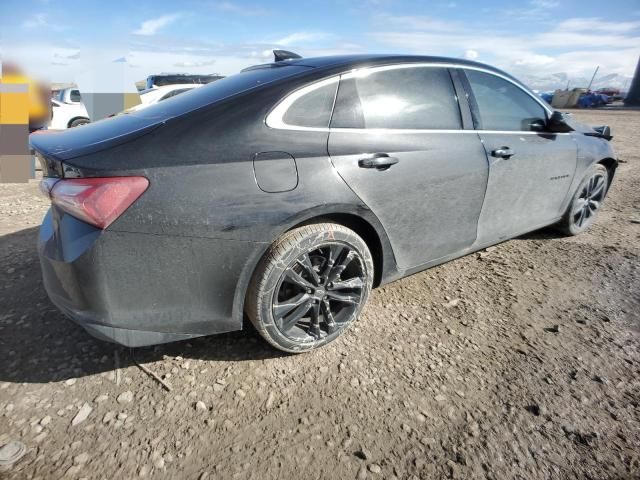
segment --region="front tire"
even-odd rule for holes
[[[373,283],[374,270],[372,258],[365,242],[353,231],[339,224],[319,223],[300,227],[286,233],[272,245],[259,264],[249,286],[246,303],[246,313],[253,324],[266,341],[276,348],[288,352],[299,353],[320,347],[336,339],[356,320],[367,300]]]
[[[607,168],[600,164],[594,164],[587,171],[583,179],[579,185],[569,206],[562,220],[558,223],[557,228],[563,233],[567,235],[576,235],[586,230],[595,220],[597,212],[601,207],[606,196],[609,184],[609,174]]]

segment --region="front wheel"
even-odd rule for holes
[[[339,224],[319,223],[300,227],[288,232],[272,245],[258,266],[247,291],[246,314],[260,334],[273,346],[284,351],[297,353],[317,348],[334,340],[357,318],[367,300],[372,287],[374,270],[372,258],[366,244],[355,232]]]
[[[563,218],[557,226],[560,231],[568,235],[576,235],[584,231],[594,222],[597,213],[602,205],[608,190],[609,178],[608,170],[602,164],[595,164],[590,167],[579,185],[569,206]]]

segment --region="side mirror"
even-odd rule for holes
[[[548,126],[548,131],[556,133],[565,133],[570,132],[574,130],[566,121],[563,115],[558,111],[554,111],[549,119]]]
[[[529,123],[529,127],[531,131],[538,132],[542,132],[547,131],[547,125],[545,120],[543,119],[536,119]]]

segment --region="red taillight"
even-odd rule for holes
[[[145,177],[107,177],[105,178],[92,178],[62,179],[53,183],[43,181],[41,189],[48,192],[53,204],[76,218],[102,229],[106,228],[122,214],[148,188],[149,182]]]

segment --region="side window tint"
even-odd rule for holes
[[[174,90],[164,95],[159,101],[162,101],[182,93],[187,91],[191,89],[176,89],[178,90]]]
[[[371,73],[341,80],[331,125],[335,128],[364,128],[411,129],[462,129],[459,107],[450,76],[446,69],[434,67],[410,67],[370,72]]]
[[[480,116],[480,128],[484,130],[517,131],[531,131],[530,125],[534,120],[545,119],[545,109],[523,90],[510,82],[494,75],[473,70],[466,70],[466,74],[477,102]]]
[[[70,93],[70,100],[73,102],[80,102],[81,100],[81,96],[79,90],[71,90]]]
[[[294,101],[284,114],[283,118],[284,124],[294,126],[324,128],[328,127],[338,82],[334,82],[310,91]]]

